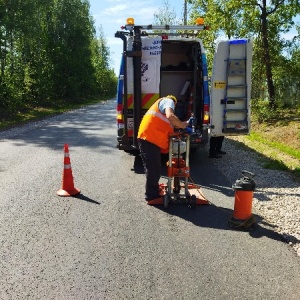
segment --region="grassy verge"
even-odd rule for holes
[[[250,136],[245,136],[235,137],[234,139],[239,141],[249,148],[261,155],[260,157],[264,167],[270,169],[287,171],[297,179],[300,180],[300,151],[289,146],[269,139],[264,137],[261,133],[255,132],[251,132]]]
[[[300,160],[300,150],[295,149],[285,144],[279,142],[267,140],[260,134],[256,132],[252,132],[249,136],[248,139],[252,141],[256,141],[273,148],[294,158]]]
[[[53,116],[59,114],[88,105],[95,104],[107,99],[100,98],[102,99],[96,98],[98,99],[93,99],[85,100],[84,103],[68,103],[58,105],[54,105],[51,107],[37,107],[25,109],[16,113],[12,116],[2,116],[0,119],[0,130],[4,130],[16,126],[21,125],[26,123],[43,119],[47,117]]]

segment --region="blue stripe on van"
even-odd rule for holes
[[[206,55],[204,54],[202,54],[202,63],[203,81],[203,96],[204,104],[208,104],[210,103],[209,94],[208,78],[207,63]]]
[[[123,102],[123,95],[124,77],[124,63],[125,59],[123,55],[122,57],[120,67],[119,77],[118,78],[117,95],[117,102],[118,104],[122,104]]]
[[[247,43],[247,39],[241,39],[239,40],[235,40],[229,41],[229,44],[246,44]]]

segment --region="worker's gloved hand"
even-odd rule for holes
[[[188,127],[186,127],[185,130],[186,133],[189,134],[189,135],[193,133],[193,132],[192,128]]]
[[[190,117],[187,123],[188,123],[188,127],[192,127],[193,124],[195,120],[194,117]]]

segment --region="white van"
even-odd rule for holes
[[[129,18],[122,31],[117,31],[115,37],[123,39],[123,49],[118,84],[117,107],[117,136],[118,146],[120,150],[130,151],[138,149],[136,137],[138,132],[139,125],[144,114],[157,99],[170,94],[175,95],[178,101],[175,113],[183,121],[188,120],[192,113],[195,120],[193,133],[190,138],[191,150],[196,149],[206,144],[209,138],[209,134],[214,136],[232,134],[248,134],[250,129],[250,113],[249,109],[251,88],[252,42],[246,39],[220,42],[216,50],[210,87],[211,96],[209,90],[206,55],[202,42],[196,35],[198,31],[206,29],[202,18],[197,19],[198,25],[135,25],[133,19]]]

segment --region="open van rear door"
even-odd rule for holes
[[[252,40],[248,39],[240,39],[238,40],[233,40],[221,41],[218,43],[214,57],[211,81],[210,114],[210,136],[238,135],[247,134],[250,132],[250,116],[251,82],[252,60]]]

